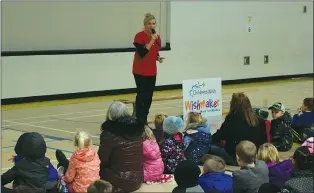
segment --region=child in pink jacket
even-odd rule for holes
[[[165,175],[163,174],[164,170],[164,164],[162,160],[160,150],[157,142],[152,131],[149,127],[146,127],[143,136],[143,155],[144,157],[143,162],[144,178],[144,182],[148,184],[157,183],[165,183],[173,180],[173,176],[171,175]]]
[[[97,152],[93,151],[92,147],[91,136],[87,133],[79,130],[76,134],[74,141],[74,144],[78,149],[74,152],[69,161],[68,166],[65,166],[66,170],[65,174],[62,178],[67,184],[67,186],[70,192],[87,192],[87,189],[91,183],[99,179],[100,178],[99,174],[100,168],[100,160],[98,156]]]

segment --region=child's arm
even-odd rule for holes
[[[301,118],[299,114],[295,114],[293,117],[292,125],[297,127],[301,125]]]
[[[74,178],[76,175],[76,160],[73,155],[72,156],[69,161],[69,165],[65,175],[63,179],[66,183],[70,183],[73,182]]]
[[[15,180],[15,179],[17,175],[16,166],[14,166],[6,172],[1,175],[1,185],[3,186],[10,183]]]

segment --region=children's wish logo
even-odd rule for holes
[[[208,95],[214,93],[216,93],[216,90],[214,89],[208,89],[206,88],[206,84],[205,82],[199,83],[201,82],[197,82],[197,83],[193,85],[189,91],[190,96],[193,97],[197,96],[198,95]]]

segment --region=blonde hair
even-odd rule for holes
[[[154,124],[156,128],[159,127],[157,128],[162,128],[163,124],[163,122],[167,117],[168,116],[164,113],[158,113],[160,114],[156,114],[155,117]]]
[[[82,149],[90,147],[92,143],[91,137],[87,132],[83,131],[77,131],[75,136],[74,139],[74,147],[75,145],[78,149]]]
[[[148,22],[152,20],[156,20],[154,15],[150,13],[146,13],[143,21],[144,25],[148,23]]]
[[[236,154],[240,160],[247,164],[249,164],[254,163],[256,159],[257,149],[254,143],[250,141],[246,140],[242,141],[236,146]]]
[[[207,120],[200,114],[202,113],[194,112],[189,112],[187,116],[188,116],[187,119],[187,124],[195,123],[199,124],[203,124],[206,123]]]
[[[280,161],[279,155],[278,151],[274,145],[269,143],[264,143],[266,144],[261,145],[258,151],[257,158],[259,160],[265,161],[267,163],[276,162],[274,163],[279,163]]]
[[[152,131],[149,127],[145,127],[143,134],[143,140],[155,140],[155,137]]]

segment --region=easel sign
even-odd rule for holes
[[[201,113],[205,117],[222,117],[222,83],[221,78],[204,78],[206,79],[183,80],[183,116],[185,120],[188,113],[192,111],[193,112],[197,112]]]

